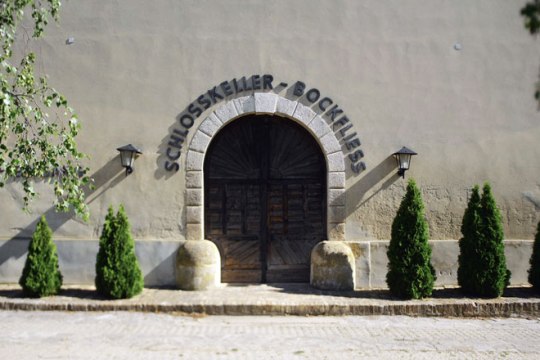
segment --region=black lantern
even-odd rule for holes
[[[122,167],[126,168],[126,175],[133,173],[133,166],[135,158],[140,154],[142,154],[142,151],[131,144],[130,144],[117,148],[120,153]]]
[[[404,178],[404,174],[410,167],[411,160],[413,155],[417,155],[417,153],[410,149],[404,146],[398,151],[393,154],[395,157],[397,162],[398,168],[398,175],[402,176],[402,178]]]

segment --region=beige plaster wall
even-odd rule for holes
[[[36,68],[49,74],[51,84],[67,95],[84,125],[79,138],[80,148],[91,156],[88,162],[96,180],[96,188],[88,197],[92,214],[89,224],[52,212],[50,195],[45,194],[33,205],[31,215],[19,212],[21,194],[15,183],[0,191],[0,239],[28,236],[39,214],[46,212],[58,239],[97,239],[108,204],[125,204],[137,240],[185,239],[185,148],[180,161],[182,169],[174,174],[164,170],[163,147],[177,123],[177,117],[196,97],[223,81],[254,74],[273,74],[276,83],[300,80],[334,100],[343,109],[361,138],[367,170],[358,175],[347,169],[346,214],[346,235],[348,240],[389,239],[391,222],[404,191],[405,182],[395,175],[395,165],[390,155],[404,144],[418,152],[408,173],[422,186],[432,239],[458,239],[460,222],[471,185],[491,181],[505,222],[506,238],[531,239],[540,216],[540,114],[532,97],[540,63],[540,41],[527,35],[518,11],[526,1],[484,0],[430,0],[382,1],[342,0],[324,1],[302,0],[230,0],[226,1],[136,0],[66,1],[63,7],[60,24],[49,26],[47,38],[34,45],[41,60]],[[115,148],[130,143],[142,148],[144,153],[136,162],[134,174],[124,177]],[[215,105],[196,120],[194,130],[215,107]],[[66,38],[74,37],[74,44],[66,45]]]

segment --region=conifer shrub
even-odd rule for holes
[[[37,225],[29,245],[28,254],[19,283],[21,286],[25,295],[31,297],[43,297],[57,294],[61,288],[63,278],[59,268],[57,252],[56,246],[52,239],[52,231],[48,225],[44,216],[42,216]]]
[[[528,277],[528,281],[533,287],[536,291],[540,291],[540,221],[537,226],[537,230],[535,238],[533,247],[533,251],[530,260],[530,267]]]
[[[406,193],[402,201],[392,224],[391,238],[387,255],[389,260],[386,281],[392,295],[404,299],[416,299],[431,296],[436,277],[434,269],[431,263],[431,249],[428,242],[429,238],[429,229],[424,213],[424,207],[420,191],[412,178],[408,183]]]
[[[143,289],[144,283],[141,271],[135,253],[135,245],[131,233],[129,222],[124,209],[121,205],[115,217],[112,205],[108,210],[103,227],[102,233],[100,237],[99,249],[96,261],[96,273],[95,284],[97,292],[106,297],[115,299],[130,298],[140,293]]]
[[[470,198],[462,220],[461,229],[462,237],[459,241],[459,246],[460,252],[458,258],[458,283],[462,290],[467,293],[474,293],[474,284],[476,281],[473,276],[476,272],[478,254],[479,248],[477,244],[481,236],[480,230],[481,226],[480,218],[481,204],[481,200],[479,190],[479,186],[475,185],[472,189]]]
[[[458,275],[458,282],[463,292],[468,295],[492,298],[501,296],[510,279],[510,272],[506,266],[506,260],[504,252],[504,234],[501,217],[491,190],[490,184],[486,183],[483,188],[481,199],[478,186],[474,187],[468,206],[464,214],[461,231],[464,237],[459,242],[460,248]]]

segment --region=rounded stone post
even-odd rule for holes
[[[219,251],[213,242],[206,240],[190,240],[182,244],[178,251],[176,261],[176,283],[178,287],[183,290],[204,290],[214,288],[220,284],[221,274],[220,272],[221,264]]]
[[[354,290],[355,284],[355,259],[352,250],[344,243],[337,241],[324,241],[317,244],[312,251],[311,256],[311,285],[316,288],[324,290]]]

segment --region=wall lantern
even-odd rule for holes
[[[140,154],[142,154],[142,151],[131,144],[130,144],[117,148],[120,153],[122,167],[126,168],[126,176],[133,172],[133,167],[135,158]]]
[[[410,168],[411,159],[413,155],[417,155],[417,153],[410,149],[404,146],[398,151],[393,154],[395,157],[397,162],[398,168],[398,175],[402,176],[403,179],[406,171]]]

